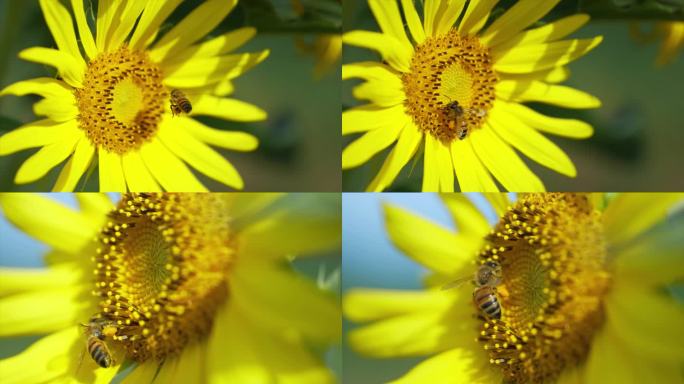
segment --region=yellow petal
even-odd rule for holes
[[[80,41],[84,48],[86,54],[88,58],[93,59],[97,56],[98,52],[94,39],[87,21],[87,18],[84,9],[84,5],[82,0],[71,0],[75,21],[76,21],[79,33]]]
[[[54,121],[60,122],[67,121],[74,119],[78,116],[79,112],[77,106],[69,99],[46,98],[33,104],[33,111],[36,116],[45,116]]]
[[[193,59],[171,67],[165,68],[166,76],[163,81],[164,86],[174,88],[189,88],[205,86],[206,84],[228,79],[232,79],[239,76],[263,61],[269,54],[269,49],[256,53],[231,54],[219,57],[201,58]]]
[[[266,208],[271,206],[284,197],[285,193],[238,193],[226,195],[228,197],[227,202],[227,208],[230,212],[236,223],[236,230],[238,222],[249,222]]]
[[[416,366],[408,373],[397,380],[391,382],[391,384],[415,384],[430,383],[457,384],[482,384],[502,382],[501,374],[491,368],[488,361],[482,356],[477,354],[477,352],[459,348],[450,350],[429,358],[425,360]],[[454,372],[460,372],[455,375]]]
[[[339,213],[340,196],[318,196],[318,201],[304,195],[299,196],[289,195],[286,207],[277,209],[265,218],[248,223],[240,235],[243,241],[241,246],[255,257],[263,257],[271,259],[283,259],[287,257],[295,257],[318,253],[335,248],[339,244],[341,236],[341,225]]]
[[[223,131],[211,128],[204,125],[193,119],[184,119],[184,126],[185,130],[198,140],[212,145],[217,146],[235,151],[254,151],[258,146],[258,139],[249,133],[236,131]]]
[[[414,41],[418,44],[422,43],[425,39],[425,32],[413,2],[413,0],[401,0],[404,15],[410,31]]]
[[[164,21],[183,0],[152,0],[146,2],[145,8],[140,18],[132,36],[128,43],[130,48],[137,50],[143,49],[148,46],[156,35],[161,25]]]
[[[164,363],[159,370],[159,372],[154,380],[159,383],[181,384],[188,383],[199,382],[205,379],[203,375],[205,364],[205,358],[206,342],[193,342],[183,348],[181,355],[171,359],[166,359]]]
[[[159,365],[152,360],[148,360],[147,362],[141,363],[134,367],[132,371],[123,378],[122,383],[123,384],[152,383],[155,379],[156,376],[159,369]]]
[[[10,95],[22,96],[28,94],[36,94],[45,98],[60,99],[64,99],[69,100],[75,104],[75,100],[72,88],[62,81],[53,78],[43,77],[33,79],[16,82],[6,87],[0,92],[0,96],[12,94]]]
[[[232,296],[231,298],[250,321],[260,325],[276,334],[291,332],[319,342],[334,342],[340,338],[341,330],[341,316],[339,306],[335,297],[331,295],[325,295],[310,281],[297,275],[287,266],[281,268],[273,266],[270,262],[248,262],[237,264],[235,270],[230,281]],[[270,283],[264,285],[265,280]]]
[[[603,218],[606,238],[609,244],[617,245],[617,244],[631,239],[650,228],[658,222],[665,218],[669,210],[684,199],[684,194],[678,193],[666,193],[662,194],[642,193],[625,193],[617,196],[608,206],[604,212]]]
[[[489,172],[476,155],[474,151],[470,140],[457,140],[452,143],[451,148],[451,155],[456,175],[458,180],[460,191],[465,192],[490,192],[494,191],[498,192],[498,188]]]
[[[422,140],[423,135],[415,126],[411,121],[407,121],[399,136],[397,143],[387,157],[383,165],[378,173],[369,185],[366,191],[379,192],[390,186],[401,170],[405,165],[415,154]]]
[[[473,147],[478,157],[487,168],[507,190],[520,192],[525,191],[531,192],[535,191],[539,192],[544,191],[544,187],[541,181],[522,161],[516,153],[494,133],[492,127],[485,127],[471,133],[469,140],[473,140]]]
[[[489,17],[490,12],[498,0],[482,0],[475,2],[470,2],[463,17],[458,29],[461,34],[466,35],[476,35],[485,24]]]
[[[559,0],[552,0],[541,2],[537,0],[520,0],[507,10],[504,14],[494,21],[481,38],[481,42],[486,45],[491,47],[503,42],[513,37],[530,25],[539,20],[558,4]]]
[[[506,193],[483,193],[484,196],[488,201],[497,215],[497,217],[501,217],[506,212],[508,208],[511,204]]]
[[[192,173],[184,163],[167,149],[165,145],[158,138],[154,138],[150,143],[143,145],[140,151],[145,164],[150,172],[159,183],[166,191],[172,192],[206,192],[207,190]]]
[[[80,131],[64,137],[59,141],[45,146],[26,160],[20,167],[16,174],[14,181],[18,184],[30,183],[39,179],[46,175],[50,170],[62,162],[74,152],[75,146],[79,139],[83,135]]]
[[[28,235],[51,246],[55,249],[74,254],[80,252],[84,246],[90,243],[98,228],[93,226],[86,218],[73,210],[57,202],[41,196],[28,193],[12,193],[0,195],[0,201],[6,218]]]
[[[175,120],[162,125],[158,133],[159,140],[175,155],[186,162],[192,167],[211,178],[236,189],[240,189],[244,188],[244,183],[239,173],[232,164],[216,151],[202,142],[194,138],[192,135],[185,132],[183,122]]]
[[[91,164],[95,150],[87,137],[82,137],[77,144],[74,153],[70,158],[63,168],[53,188],[53,192],[70,192],[75,189],[81,177]]]
[[[402,125],[395,125],[373,130],[368,132],[345,147],[342,154],[342,169],[347,169],[359,166],[366,162],[372,157],[396,141],[402,129]]]
[[[664,221],[659,225],[625,245],[624,249],[615,252],[615,278],[624,278],[644,285],[663,286],[676,283],[678,281],[684,281],[684,258],[681,253],[684,248],[684,239],[681,235],[684,225],[684,220],[681,215]]]
[[[48,269],[44,268],[20,268],[0,267],[0,298],[11,294],[35,291],[49,291],[53,289],[62,288],[73,285],[78,282],[83,278],[81,271],[73,264],[66,263]]]
[[[546,84],[540,81],[522,82],[506,80],[501,80],[496,87],[496,92],[497,98],[501,98],[505,100],[525,102],[534,101],[569,108],[583,109],[601,107],[601,102],[597,98],[589,94],[570,87]]]
[[[70,362],[77,357],[70,354],[70,346],[78,342],[80,346],[83,342],[83,336],[77,327],[73,326],[42,338],[34,343],[22,352],[14,356],[0,360],[0,375],[3,379],[3,384],[24,383],[40,383],[53,381],[69,373]]]
[[[357,86],[353,90],[353,95],[358,99],[367,99],[380,106],[387,107],[402,105],[406,96],[403,91],[403,86],[398,75],[387,67],[381,64],[372,62],[362,62],[351,64],[343,65],[342,72],[342,79],[357,78],[362,78],[368,81]]]
[[[113,20],[118,13],[119,9],[125,4],[122,2],[117,2],[113,0],[100,0],[98,4],[96,24],[96,45],[99,52],[104,52],[108,50],[108,40],[112,33],[113,28],[112,27]]]
[[[681,325],[684,324],[684,306],[658,289],[644,287],[624,281],[615,284],[611,289],[610,296],[606,301],[607,323],[624,345],[630,348],[634,353],[651,359],[676,363],[684,360],[684,330]]]
[[[346,318],[355,322],[364,322],[413,313],[423,313],[446,312],[449,306],[453,305],[453,296],[443,291],[403,291],[379,289],[351,289],[343,297],[343,308]]]
[[[570,75],[570,70],[566,67],[555,67],[533,72],[519,74],[503,73],[498,74],[502,80],[512,80],[520,82],[528,82],[536,80],[554,84],[562,83],[568,79]]]
[[[75,120],[57,123],[47,119],[32,122],[17,128],[0,137],[0,155],[5,155],[29,148],[45,146],[56,143],[66,136],[70,136],[79,132],[77,124]]]
[[[120,6],[117,21],[112,27],[113,27],[107,43],[109,47],[119,47],[129,35],[142,11],[146,4],[146,2],[132,1],[124,2],[124,6]]]
[[[530,127],[523,123],[510,113],[508,113],[506,108],[508,104],[501,101],[490,112],[489,121],[490,125],[499,136],[512,146],[517,149],[531,159],[549,168],[567,176],[572,177],[576,177],[576,170],[574,165],[568,157],[558,146]]]
[[[456,225],[458,231],[463,234],[474,238],[483,238],[491,229],[490,225],[486,218],[478,207],[464,194],[441,194],[440,196],[450,213]]]
[[[134,192],[152,192],[161,191],[161,187],[157,183],[147,168],[139,152],[135,151],[132,151],[122,156],[122,168],[126,182],[129,191]]]
[[[169,57],[181,51],[203,37],[212,30],[224,19],[237,3],[237,0],[208,0],[195,8],[192,12],[176,25],[159,40],[150,52],[150,56],[154,61],[159,62],[163,61],[165,57]]]
[[[368,5],[382,31],[396,39],[406,49],[411,50],[412,46],[406,35],[402,18],[400,14],[398,5],[395,1],[389,2],[382,0],[369,0]]]
[[[514,115],[522,122],[538,130],[556,135],[573,138],[587,138],[593,135],[593,127],[583,121],[572,119],[563,119],[546,116],[524,105],[516,103],[506,103],[506,110]]]
[[[426,135],[426,143],[424,180],[423,191],[433,191],[454,192],[454,169],[451,158],[450,148],[439,141],[430,135]],[[426,184],[425,180],[430,173],[437,177],[437,183],[436,188],[430,187],[430,183]]]
[[[437,36],[442,35],[448,33],[452,28],[460,16],[463,10],[463,8],[466,2],[465,0],[449,0],[448,4],[441,14],[435,26],[435,30],[434,34]]]
[[[207,58],[221,55],[232,51],[240,47],[253,38],[256,33],[256,29],[252,27],[244,27],[226,33],[198,44],[185,48],[184,50],[165,59],[165,65],[187,61],[192,58]]]
[[[554,41],[563,38],[577,30],[589,21],[589,16],[585,14],[576,14],[554,21],[543,26],[525,31],[519,34],[505,43],[497,46],[492,49],[493,56],[498,56],[510,48],[523,45],[547,42]]]
[[[82,81],[85,71],[85,65],[82,61],[80,62],[73,56],[66,52],[54,49],[41,47],[30,47],[19,52],[19,57],[25,60],[43,64],[55,67],[58,71],[59,75],[63,78],[66,83],[75,88],[82,88]]]
[[[427,36],[434,36],[436,31],[436,26],[438,19],[441,14],[442,6],[442,0],[425,0],[423,8],[424,18],[424,26],[425,32]]]
[[[77,41],[70,13],[59,1],[49,0],[40,0],[39,3],[46,22],[57,45],[60,51],[64,51],[74,58],[81,66],[85,66]]]
[[[234,99],[223,98],[205,94],[192,104],[192,115],[206,115],[221,118],[227,120],[245,122],[264,121],[267,117],[267,113],[263,110],[249,103]]]
[[[447,275],[451,275],[472,261],[473,254],[478,250],[472,248],[472,241],[464,240],[464,236],[456,234],[437,224],[400,208],[387,204],[384,208],[387,231],[394,245],[418,263],[434,271]]]
[[[98,150],[99,161],[99,190],[105,192],[126,192],[126,184],[122,164],[122,160],[120,155],[103,150]]]
[[[70,286],[61,288],[54,288],[47,290],[22,293],[0,299],[0,311],[3,315],[0,319],[0,337],[41,334],[57,331],[74,325],[81,321],[86,321],[82,317],[90,305],[90,288],[82,286]]]
[[[382,33],[356,30],[348,32],[343,35],[343,41],[345,44],[357,46],[370,49],[377,51],[388,64],[396,70],[403,72],[409,72],[411,57],[413,52],[404,48],[397,40],[390,36]]]
[[[437,146],[442,144],[431,135],[427,134],[425,137],[425,144],[423,165],[424,165],[423,173],[422,192],[438,192],[440,188],[440,182],[439,163],[437,157]]]
[[[499,72],[512,73],[526,73],[543,70],[564,65],[584,55],[593,49],[603,40],[601,36],[590,39],[581,39],[569,40],[546,43],[517,46],[506,51],[499,56],[495,58],[494,69]]]
[[[106,194],[96,193],[79,193],[75,195],[81,211],[92,223],[94,227],[100,227],[102,223],[106,218],[106,216],[114,207],[113,203]]]
[[[345,110],[342,114],[342,135],[354,133],[366,132],[372,130],[392,125],[398,125],[405,124],[408,118],[404,112],[404,105],[397,105],[388,108],[370,104],[355,107]]]

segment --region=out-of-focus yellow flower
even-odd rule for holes
[[[656,61],[657,66],[664,66],[673,62],[681,52],[684,47],[684,22],[666,21],[656,22],[652,31],[649,33],[644,32],[637,23],[630,24],[630,33],[635,40],[642,43],[650,43],[661,39],[661,46]]]
[[[22,81],[5,87],[0,95],[17,95],[36,94],[45,98],[34,105],[34,114],[47,117],[15,129],[0,138],[0,156],[39,146],[39,151],[24,162],[16,174],[15,182],[21,184],[33,182],[66,160],[65,164],[54,187],[55,191],[72,191],[95,157],[99,168],[99,191],[202,191],[207,190],[191,172],[190,167],[232,188],[243,189],[243,180],[233,165],[208,145],[239,151],[253,151],[259,143],[255,137],[247,133],[221,131],[209,127],[184,114],[173,116],[171,94],[175,88],[182,91],[191,104],[190,116],[208,116],[237,121],[258,121],[266,119],[266,113],[258,107],[226,96],[233,92],[232,81],[265,59],[269,50],[253,53],[231,53],[253,37],[256,32],[252,27],[241,28],[202,42],[198,42],[219,24],[237,4],[237,0],[209,0],[201,4],[175,26],[158,38],[161,25],[179,4],[181,0],[139,1],[99,1],[95,34],[91,33],[82,0],[71,0],[73,15],[57,0],[40,0],[40,7],[58,48],[31,47],[20,52],[19,58],[55,67],[60,78],[40,78]],[[78,38],[74,27],[74,20],[78,30]]]
[[[52,200],[32,194],[4,194],[0,198],[4,216],[17,227],[48,246],[45,269],[0,268],[0,336],[46,335],[21,353],[0,361],[2,383],[77,382],[109,383],[118,372],[133,363],[134,367],[122,381],[133,383],[287,383],[316,384],[336,381],[311,347],[322,349],[339,338],[342,317],[335,297],[293,271],[287,260],[334,247],[340,238],[339,196],[292,195],[284,197],[274,194],[126,194],[115,207],[104,194],[77,194],[80,210],[72,210]],[[110,352],[113,363],[107,368],[98,366],[86,350],[87,330],[80,325],[92,323],[106,330],[102,342]]]
[[[301,52],[314,56],[317,61],[314,71],[315,77],[320,77],[333,68],[333,67],[340,59],[342,51],[342,38],[340,34],[322,34],[315,37],[312,43],[301,37],[297,37],[295,41],[298,48]],[[296,14],[302,15],[305,10],[303,5],[300,0],[291,0],[292,7]]]
[[[522,194],[517,202],[509,202],[506,195],[492,194],[486,195],[500,219],[493,227],[465,195],[445,194],[442,198],[458,230],[454,232],[396,206],[385,206],[386,224],[391,241],[408,256],[430,270],[425,291],[400,291],[369,289],[351,289],[343,300],[343,311],[350,320],[370,323],[349,333],[350,345],[361,353],[375,357],[430,356],[395,383],[605,383],[682,382],[682,364],[684,360],[684,307],[662,288],[684,278],[684,222],[681,216],[665,224],[667,213],[684,199],[683,194],[620,194],[610,201],[601,194]],[[482,268],[500,268],[499,279],[483,279],[496,290],[479,301],[481,308],[475,307],[471,289],[465,286],[444,290],[450,280],[472,275]],[[501,310],[500,318],[484,315],[484,309],[495,315],[497,302]]]
[[[540,164],[569,177],[576,176],[575,166],[563,151],[539,132],[575,138],[587,138],[594,132],[591,126],[581,121],[545,116],[522,104],[526,102],[538,102],[578,109],[599,107],[601,102],[589,94],[559,84],[569,77],[565,65],[589,52],[601,42],[601,38],[561,40],[578,29],[590,19],[584,14],[573,15],[537,28],[527,29],[551,10],[559,1],[521,0],[483,30],[496,1],[485,0],[463,1],[425,0],[421,20],[412,1],[402,0],[403,17],[395,0],[367,0],[382,32],[351,31],[343,35],[344,43],[374,50],[381,55],[383,62],[364,62],[343,65],[342,79],[360,78],[366,81],[353,89],[355,98],[368,100],[369,104],[349,109],[343,113],[342,134],[365,133],[345,148],[342,157],[342,169],[350,169],[361,165],[386,148],[394,145],[378,174],[368,187],[369,191],[380,191],[390,186],[406,163],[417,154],[424,154],[423,191],[454,191],[454,172],[461,191],[499,191],[495,179],[508,191],[543,191],[544,184],[525,164],[513,148]]]

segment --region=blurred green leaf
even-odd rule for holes
[[[341,22],[342,8],[341,3],[337,0],[328,0],[302,1],[303,9],[303,14],[294,16],[289,15],[283,11],[278,12],[272,1],[266,0],[249,0],[251,1],[241,2],[248,24],[253,26],[263,33],[339,33],[341,28]]]
[[[592,19],[622,19],[645,20],[684,20],[684,0],[581,0],[579,4],[578,10],[584,13],[588,13]]]

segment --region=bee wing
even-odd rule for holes
[[[442,286],[441,290],[447,290],[457,288],[461,286],[465,283],[473,280],[471,276],[465,276],[467,277],[462,277],[448,283],[443,286]]]

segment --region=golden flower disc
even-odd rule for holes
[[[600,215],[593,207],[585,195],[571,194],[531,194],[523,196],[500,220],[480,254],[479,262],[496,261],[502,267],[502,282],[497,288],[497,296],[502,309],[502,316],[500,320],[482,318],[482,325],[479,340],[489,354],[491,363],[500,367],[507,381],[515,383],[531,383],[552,382],[564,368],[580,363],[587,355],[593,334],[602,324],[604,317],[602,301],[609,287],[609,276],[604,267],[606,251]]]
[[[159,360],[178,352],[191,340],[200,338],[210,331],[215,312],[228,296],[227,285],[228,273],[235,251],[234,240],[220,195],[202,194],[129,194],[124,196],[101,231],[99,238],[100,243],[95,260],[96,286],[94,292],[101,300],[99,304],[101,311],[96,316],[115,323],[117,328],[113,340],[123,346],[129,358],[140,362],[152,358]]]
[[[145,142],[151,139],[156,132],[163,116],[169,96],[168,92],[162,84],[163,75],[159,66],[151,62],[144,51],[131,51],[125,46],[115,51],[102,53],[89,63],[84,77],[83,88],[76,88],[75,93],[79,110],[79,125],[94,146],[114,153],[121,154],[137,149]]]
[[[492,106],[495,99],[494,87],[498,79],[492,67],[492,62],[488,49],[481,45],[477,37],[460,35],[455,29],[446,34],[428,38],[416,47],[410,66],[410,72],[402,74],[402,81],[406,97],[405,108],[420,129],[446,144],[459,137],[456,128],[464,124],[469,132],[481,127],[486,119],[486,113]],[[453,123],[446,110],[447,106],[456,101],[464,111],[458,122]]]

